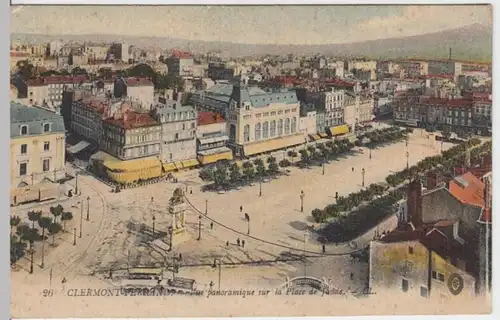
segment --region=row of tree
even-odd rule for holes
[[[11,237],[10,258],[11,264],[13,264],[23,257],[26,253],[27,244],[29,244],[29,250],[33,250],[34,241],[45,241],[46,237],[45,236],[46,231],[53,236],[52,241],[54,245],[55,235],[65,228],[66,221],[73,219],[73,216],[71,212],[64,211],[64,208],[60,205],[49,208],[52,216],[53,217],[43,216],[42,211],[31,211],[27,213],[31,225],[28,223],[21,223],[21,218],[18,216],[11,216],[10,220],[11,232],[10,239]],[[42,230],[41,234],[36,225]]]
[[[422,174],[438,166],[442,168],[448,168],[453,166],[462,161],[468,149],[475,147],[474,152],[474,156],[479,157],[485,153],[491,152],[491,141],[482,145],[480,139],[471,139],[460,144],[444,152],[442,156],[427,157],[412,167],[390,175],[386,178],[387,184],[379,183],[370,185],[365,189],[352,193],[345,197],[336,195],[336,203],[329,205],[323,209],[314,209],[311,214],[316,222],[320,223],[324,222],[331,217],[339,217],[342,212],[349,211],[366,201],[370,201],[384,199],[382,203],[389,203],[387,197],[392,197],[397,194],[396,198],[399,202],[402,188],[400,184],[410,177]],[[398,188],[389,192],[389,194],[384,196],[390,186]],[[364,219],[372,220],[373,216],[371,214]]]
[[[300,157],[300,164],[307,166],[311,165],[314,162],[324,163],[350,151],[354,148],[354,144],[346,139],[331,141],[324,143],[318,143],[315,145],[310,145],[303,149],[299,151]],[[294,151],[289,151],[288,155],[295,158],[298,154]]]
[[[387,127],[389,128],[378,129],[368,132],[359,135],[356,144],[358,146],[366,146],[372,148],[382,144],[391,143],[399,141],[407,137],[407,135],[413,131],[409,128],[402,130],[398,127]]]

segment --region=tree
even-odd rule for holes
[[[318,209],[313,209],[311,215],[312,213],[313,219],[314,219],[316,223],[321,223],[326,221],[327,216],[324,210]]]
[[[250,162],[248,161],[243,163],[243,173],[245,176],[247,180],[251,180],[255,175],[255,170],[254,165]]]
[[[52,223],[52,219],[48,217],[42,217],[37,221],[41,229],[42,227],[42,241],[46,240],[45,239],[45,229],[47,229]]]
[[[232,163],[229,169],[230,180],[233,182],[237,182],[242,176],[241,170],[237,163]]]
[[[204,181],[212,181],[213,179],[214,168],[212,167],[205,167],[201,169],[199,173],[199,177]]]
[[[308,151],[304,149],[303,149],[299,151],[301,158],[301,162],[303,162],[305,164],[309,164],[310,160],[310,157]]]
[[[264,176],[266,172],[266,170],[265,165],[263,160],[259,158],[254,161],[254,163],[257,175],[260,177]]]
[[[19,236],[20,239],[24,239],[25,234],[28,233],[30,228],[28,224],[24,223],[22,223],[18,225],[16,229],[16,235]]]
[[[81,75],[86,75],[88,74],[86,69],[82,68],[81,68],[77,66],[78,67],[76,67],[71,70],[71,74],[74,76]]]
[[[55,243],[55,235],[62,230],[61,225],[58,223],[51,223],[48,227],[49,234],[52,235],[52,245],[56,244]]]
[[[290,161],[286,159],[282,159],[279,163],[279,166],[284,168],[285,167],[289,167],[291,165]]]
[[[11,234],[12,236],[13,232],[13,228],[18,226],[20,224],[21,220],[19,216],[11,216],[10,218]]]
[[[268,171],[273,174],[275,174],[279,172],[279,167],[276,161],[276,158],[271,156],[267,159],[268,165]]]
[[[214,182],[217,186],[221,186],[225,184],[227,181],[227,168],[225,167],[218,167],[220,168],[216,168],[214,172]]]
[[[61,216],[61,219],[63,223],[63,230],[65,230],[66,222],[66,221],[74,219],[73,218],[73,216],[71,212],[63,212]]]
[[[11,236],[10,253],[10,259],[11,265],[12,265],[24,256],[26,252],[26,244],[21,241],[14,235]]]
[[[27,60],[21,60],[23,61],[18,61],[16,64],[17,69],[17,73],[21,78],[25,83],[28,79],[34,78],[35,74],[35,67]]]
[[[298,153],[292,150],[289,150],[287,154],[288,154],[288,156],[293,158],[297,157],[298,154],[296,154]]]
[[[29,211],[28,214],[28,218],[32,223],[32,228],[35,228],[35,222],[39,220],[41,218],[42,214],[42,212],[40,211]]]
[[[57,222],[57,217],[58,217],[63,214],[64,208],[63,209],[62,205],[58,204],[60,205],[50,207],[50,212],[53,216],[54,220],[54,222]]]

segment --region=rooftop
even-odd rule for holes
[[[457,199],[464,204],[474,205],[482,208],[485,206],[484,197],[484,192],[485,184],[473,174],[470,172],[468,172],[463,175],[456,177],[450,181],[449,186],[449,190],[452,195]]]
[[[55,132],[64,133],[65,129],[62,116],[41,108],[35,107],[29,107],[16,102],[10,102],[10,112],[11,134],[11,138],[14,137],[20,136],[20,131],[21,125],[29,125],[28,132],[29,136],[43,134],[43,124],[48,123],[52,126],[50,132]]]
[[[198,125],[206,125],[225,122],[225,119],[217,113],[211,112],[198,112]]]
[[[192,59],[193,57],[189,52],[185,52],[177,50],[174,50],[171,55],[170,58],[188,59]]]
[[[128,87],[129,86],[153,86],[153,83],[151,79],[149,78],[130,77],[124,79]]]
[[[84,82],[88,80],[88,78],[86,75],[70,76],[55,75],[53,76],[39,77],[32,79],[28,79],[27,84],[29,86],[43,86],[51,84],[78,84]]]
[[[428,98],[421,101],[420,104],[437,105],[445,106],[450,107],[468,107],[472,106],[472,104],[471,100],[463,99],[456,99],[436,98]]]
[[[118,126],[124,129],[132,129],[157,125],[157,122],[150,116],[146,113],[140,113],[130,110],[126,110],[120,118],[116,118],[114,117],[105,119],[104,122],[107,123]]]

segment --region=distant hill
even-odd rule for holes
[[[492,29],[478,24],[474,24],[469,26],[416,36],[367,41],[344,44],[304,45],[241,44],[228,42],[206,41],[195,41],[166,37],[146,37],[119,35],[53,35],[31,34],[11,34],[11,39],[40,43],[57,39],[79,41],[103,41],[107,42],[120,41],[141,47],[155,46],[165,48],[175,48],[183,50],[198,52],[219,51],[232,57],[266,54],[282,54],[291,53],[300,55],[315,54],[320,54],[340,56],[364,56],[372,58],[389,59],[409,57],[432,58],[448,58],[449,47],[452,48],[453,59],[481,61],[492,61]]]

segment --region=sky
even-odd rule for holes
[[[116,34],[132,36],[162,36],[193,40],[222,41],[251,44],[314,44],[347,43],[424,34],[478,23],[491,29],[492,19],[491,7],[487,5],[477,5],[461,6],[453,5],[431,6],[374,6],[314,6],[132,6],[18,6],[11,9],[11,33],[63,34],[67,35]]]

